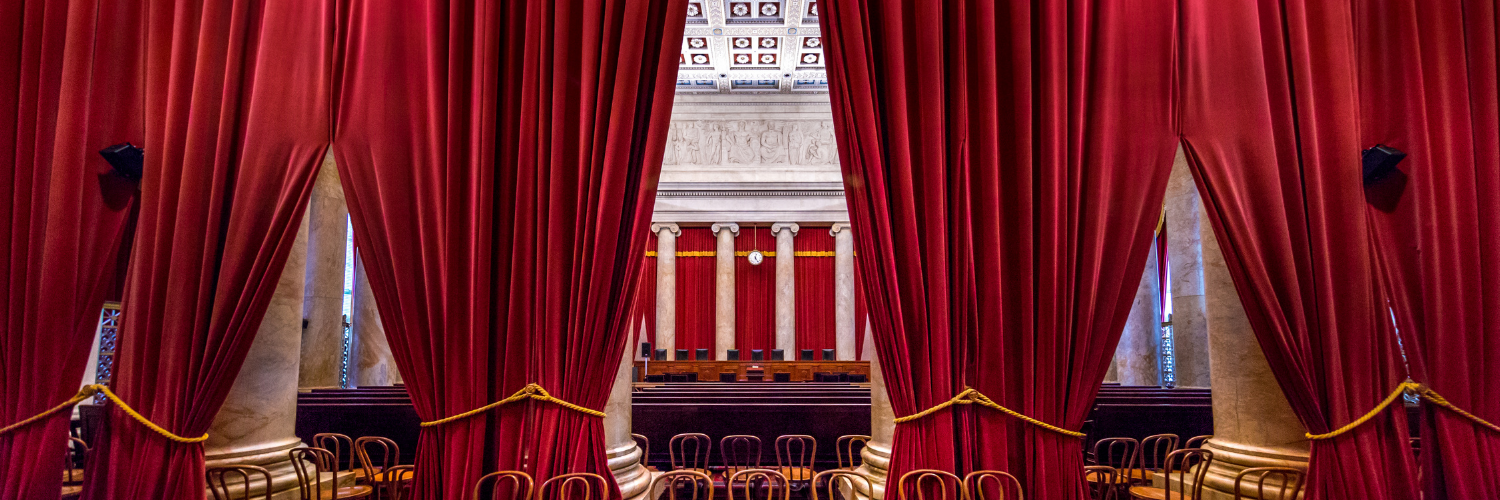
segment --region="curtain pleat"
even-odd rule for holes
[[[766,255],[760,265],[751,265],[747,256],[735,255],[734,260],[736,346],[743,354],[755,349],[763,349],[768,360],[771,350],[775,348],[775,292],[776,257]],[[758,249],[763,253],[774,252],[776,245],[768,225],[756,227],[748,224],[741,224],[740,234],[735,239],[736,254]],[[784,359],[791,360],[797,359],[795,352],[787,352]]]
[[[660,349],[688,349],[690,356],[698,348],[709,349],[710,354],[715,352],[716,290],[716,257],[710,254],[716,251],[716,241],[709,227],[684,227],[677,240],[676,299],[676,334],[675,346],[656,346]]]
[[[822,349],[836,349],[835,270],[835,258],[831,255],[835,249],[835,242],[827,227],[801,226],[794,240],[795,251],[801,255],[794,256],[795,278],[795,299],[796,345],[798,349],[813,349],[815,359],[823,359]]]

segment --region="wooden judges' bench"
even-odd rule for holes
[[[846,373],[852,376],[858,375],[863,381],[869,381],[870,365],[869,361],[711,361],[707,360],[649,361],[635,360],[635,381],[640,382],[650,375],[696,374],[697,382],[720,382],[722,374],[733,373],[735,381],[755,381],[757,377],[766,382],[775,381],[775,374],[782,373],[789,374],[789,382],[813,382],[817,373]]]

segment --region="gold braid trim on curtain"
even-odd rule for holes
[[[91,384],[83,386],[77,394],[65,402],[37,415],[0,429],[0,435],[4,434],[41,420],[51,415],[69,408],[82,401],[92,397],[100,392],[117,405],[128,415],[149,429],[170,440],[181,443],[199,443],[205,441],[208,437],[207,433],[200,437],[192,438],[179,436],[161,427],[147,419],[136,411],[123,401],[106,386],[102,385]]]
[[[1024,415],[999,405],[978,391],[972,388],[965,388],[965,390],[949,400],[912,415],[896,418],[895,423],[904,423],[916,420],[930,415],[956,404],[976,404],[997,410],[1028,423],[1056,433],[1079,438],[1085,437],[1085,433],[1069,430],[1046,423]]]
[[[565,408],[589,415],[601,418],[607,416],[604,412],[583,407],[552,396],[539,384],[531,383],[507,398],[473,410],[456,415],[433,421],[420,423],[420,427],[432,427],[471,417],[508,404],[529,399],[557,404]]]
[[[1476,424],[1496,432],[1500,432],[1500,427],[1466,411],[1452,404],[1431,388],[1411,380],[1407,380],[1401,384],[1388,396],[1372,410],[1349,424],[1327,433],[1319,434],[1305,433],[1306,437],[1311,440],[1322,440],[1334,438],[1349,432],[1373,419],[1398,400],[1406,391],[1413,391],[1419,397],[1449,410],[1472,421]]]

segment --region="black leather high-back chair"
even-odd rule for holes
[[[764,358],[764,351],[761,349],[752,349],[751,352],[752,357],[751,360],[754,361],[762,361]]]
[[[800,349],[800,356],[799,360],[804,361],[810,361],[814,360],[814,349]]]
[[[726,360],[737,361],[740,359],[740,351],[737,349],[730,349],[726,351]]]
[[[667,357],[667,349],[655,349],[655,356],[653,360],[660,361],[665,361]]]
[[[785,353],[783,349],[773,349],[771,353],[771,360],[777,361],[781,361],[785,360]]]
[[[689,349],[676,349],[676,360],[689,360]]]
[[[708,349],[704,348],[696,349],[695,356],[695,360],[709,360]]]
[[[835,349],[822,349],[822,360],[827,361],[831,361],[836,360]]]

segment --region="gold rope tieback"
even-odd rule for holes
[[[1334,438],[1349,432],[1373,419],[1397,401],[1408,390],[1413,391],[1421,398],[1445,408],[1495,432],[1500,432],[1500,427],[1453,405],[1431,388],[1411,380],[1407,380],[1401,384],[1379,404],[1369,412],[1352,422],[1331,432],[1320,434],[1306,433],[1306,437],[1311,440],[1322,440]]]
[[[0,429],[0,436],[19,428],[29,425],[70,407],[97,394],[102,393],[128,415],[149,429],[173,441],[181,443],[197,443],[205,441],[208,437],[207,433],[200,437],[190,438],[179,436],[161,427],[147,419],[132,408],[111,391],[107,386],[93,384],[82,387],[78,393],[67,401],[37,415]]]
[[[507,398],[473,410],[438,420],[420,423],[420,427],[432,427],[471,417],[508,404],[529,399],[544,402],[550,402],[571,410],[577,411],[584,414],[601,418],[607,416],[604,412],[583,407],[552,396],[539,384],[531,383]]]
[[[1004,407],[996,403],[978,391],[972,388],[966,388],[961,393],[947,401],[912,415],[896,418],[895,423],[904,423],[916,420],[931,415],[956,404],[976,404],[997,410],[1020,420],[1053,432],[1079,438],[1085,437],[1084,433],[1065,429],[1040,421]]]

